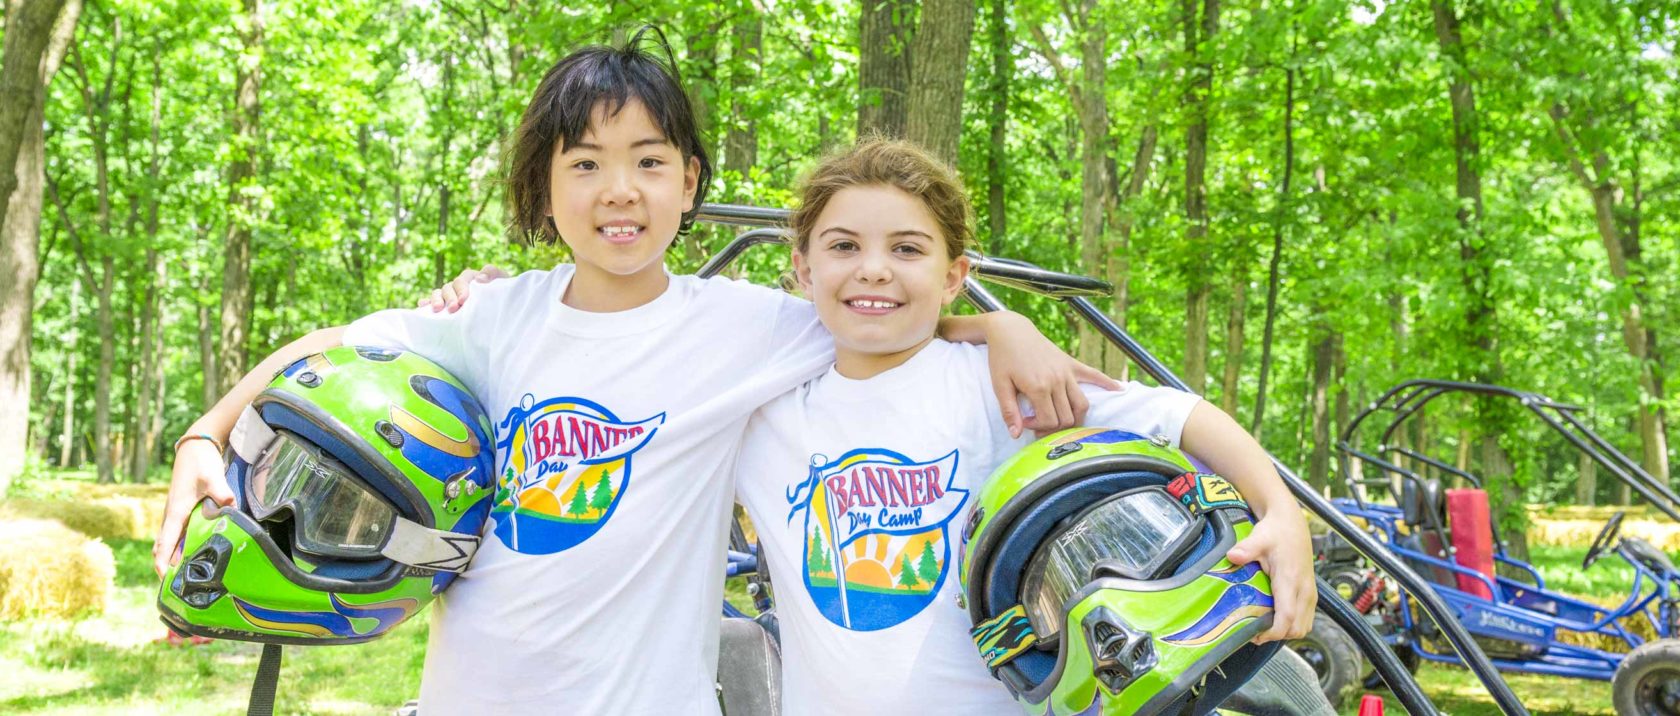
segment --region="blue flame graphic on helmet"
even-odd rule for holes
[[[316,637],[357,637],[381,633],[405,619],[419,608],[418,600],[404,598],[360,606],[345,603],[334,593],[330,597],[334,612],[305,611],[301,612],[265,608],[231,596],[237,610],[247,621],[258,627]],[[350,619],[374,619],[376,624],[366,629],[357,629]]]
[[[1186,646],[1197,646],[1213,643],[1238,624],[1247,619],[1263,616],[1274,608],[1273,597],[1247,584],[1235,584],[1222,595],[1208,612],[1188,628],[1163,638],[1165,642]]]
[[[1240,584],[1246,582],[1262,569],[1258,561],[1238,567],[1234,566],[1228,569],[1220,570],[1210,570],[1206,575],[1234,584]]]
[[[405,437],[399,449],[404,458],[428,475],[452,477],[470,471],[467,478],[483,488],[491,487],[494,468],[492,452],[486,448],[492,444],[488,431],[488,417],[479,403],[463,390],[448,382],[432,376],[413,375],[409,382],[416,395],[446,411],[467,429],[465,439],[455,439],[417,417],[393,405],[391,422]]]

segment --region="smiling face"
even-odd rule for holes
[[[959,294],[968,270],[967,257],[949,258],[939,223],[923,201],[897,188],[876,185],[841,188],[828,201],[813,226],[806,251],[793,254],[795,270],[806,295],[815,303],[820,320],[834,336],[837,370],[846,377],[864,379],[904,363],[934,337],[941,311]]]
[[[693,156],[685,161],[680,150],[664,136],[641,102],[631,99],[610,117],[604,102],[595,106],[589,129],[578,143],[559,147],[551,159],[548,205],[558,233],[572,252],[578,270],[564,301],[584,310],[624,310],[650,301],[666,288],[663,254],[677,235],[683,213],[694,204],[700,164]]]

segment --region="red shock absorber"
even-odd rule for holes
[[[1385,590],[1386,584],[1380,576],[1373,573],[1369,575],[1363,586],[1362,590],[1353,603],[1354,609],[1360,613],[1368,613],[1375,604]]]

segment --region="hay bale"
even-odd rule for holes
[[[0,520],[0,621],[33,616],[74,617],[104,611],[112,589],[115,565],[112,549],[104,543],[49,520]]]
[[[1603,528],[1605,520],[1538,517],[1531,522],[1528,533],[1530,544],[1570,547],[1588,547]],[[1669,522],[1634,518],[1630,516],[1624,522],[1619,533],[1623,536],[1635,536],[1645,539],[1662,551],[1673,553],[1680,551],[1680,526]]]
[[[0,519],[29,519],[57,521],[64,526],[90,537],[105,539],[143,539],[151,536],[161,518],[161,506],[149,511],[146,501],[133,497],[109,496],[90,499],[53,500],[26,498],[9,500],[0,504]],[[159,512],[155,519],[151,514],[152,510]]]

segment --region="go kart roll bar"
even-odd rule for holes
[[[1339,442],[1351,445],[1356,431],[1363,421],[1378,410],[1388,410],[1395,413],[1381,435],[1379,450],[1393,449],[1393,439],[1403,423],[1436,398],[1449,393],[1467,393],[1516,400],[1571,444],[1671,518],[1680,521],[1680,496],[1668,485],[1654,477],[1624,453],[1610,444],[1576,416],[1581,406],[1558,402],[1540,394],[1494,385],[1447,380],[1413,379],[1396,385],[1355,416],[1344,429]],[[1408,455],[1431,465],[1440,463],[1417,455]],[[1463,475],[1461,471],[1453,469],[1451,473]]]
[[[1338,511],[1276,458],[1272,461],[1295,497],[1379,568],[1396,578],[1402,587],[1416,595],[1420,607],[1430,615],[1468,667],[1474,672],[1507,716],[1528,716],[1526,709],[1442,599],[1414,571]],[[1087,296],[1109,294],[1108,284],[1097,279],[1050,271],[1022,262],[993,259],[970,252],[971,272],[964,294],[980,311],[1000,310],[1004,305],[976,280],[976,276],[1025,290],[1059,298],[1162,385],[1189,392],[1187,384],[1093,304]],[[1413,714],[1437,713],[1409,673],[1369,625],[1346,604],[1337,604],[1334,590],[1320,584],[1320,604],[1335,621],[1352,635],[1405,707]],[[697,220],[734,225],[771,228],[783,226],[789,212],[785,210],[706,203],[698,213]],[[786,242],[783,230],[748,230],[706,263],[698,273],[703,277],[716,274],[752,245]]]

